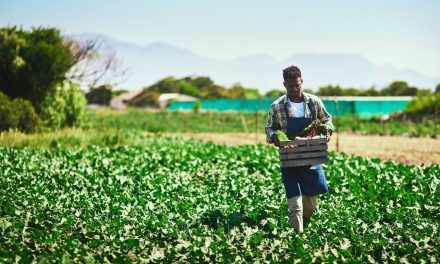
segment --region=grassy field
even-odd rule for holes
[[[50,145],[48,149],[0,147],[0,262],[50,262],[119,263],[142,262],[254,262],[259,261],[291,263],[296,262],[393,262],[406,263],[421,262],[436,263],[440,253],[439,226],[439,183],[440,168],[438,164],[427,166],[412,166],[340,154],[330,153],[330,161],[325,167],[330,193],[319,197],[319,207],[310,224],[302,235],[296,235],[289,226],[287,215],[287,205],[281,180],[276,149],[265,145],[229,146],[172,137],[148,136],[133,132],[129,136],[131,145],[118,147],[90,146],[84,148],[59,146],[59,142],[41,138]],[[83,137],[92,138],[98,135],[84,133]]]
[[[98,129],[112,128],[139,129],[152,132],[211,132],[215,133],[234,132],[255,133],[256,129],[260,133],[264,133],[264,129],[267,119],[267,113],[263,112],[255,113],[215,112],[210,113],[206,112],[196,114],[192,112],[142,110],[136,109],[130,109],[118,112],[106,109],[88,110],[88,124],[85,128],[91,127]],[[333,123],[338,125],[340,132],[351,132],[363,134],[401,135],[422,136],[430,136],[434,134],[440,134],[440,125],[435,128],[434,120],[425,120],[419,123],[415,123],[410,121],[388,121],[380,122],[367,119],[363,119],[353,116],[345,116],[338,118],[334,118]]]

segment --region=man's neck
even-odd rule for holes
[[[302,92],[300,96],[293,96],[295,97],[288,96],[288,97],[290,101],[295,103],[299,103],[303,102],[302,94]]]

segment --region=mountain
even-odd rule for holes
[[[262,93],[274,88],[282,89],[282,69],[294,64],[301,68],[304,80],[304,87],[316,89],[320,86],[332,84],[346,87],[367,88],[373,85],[381,88],[396,80],[403,80],[416,87],[433,89],[440,81],[440,77],[431,77],[411,69],[401,70],[389,65],[382,66],[373,64],[359,54],[329,54],[301,53],[295,54],[285,60],[277,61],[272,56],[265,54],[241,57],[233,60],[218,60],[199,55],[189,50],[180,48],[164,43],[155,43],[143,46],[117,40],[108,36],[88,33],[73,35],[75,39],[99,38],[104,42],[104,46],[113,48],[123,63],[129,70],[126,81],[118,86],[131,90],[137,90],[150,85],[159,80],[168,76],[174,76],[178,78],[189,76],[208,76],[217,83],[229,87],[235,83],[239,83],[246,87],[258,88]]]

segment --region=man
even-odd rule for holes
[[[287,93],[273,102],[270,108],[266,128],[266,138],[267,142],[279,147],[280,142],[275,131],[280,129],[286,134],[296,136],[315,119],[318,119],[325,123],[330,132],[334,130],[331,119],[331,115],[327,112],[321,100],[316,96],[303,92],[302,87],[303,82],[300,69],[295,66],[291,66],[283,70],[284,85]],[[328,189],[323,169],[321,165],[314,166],[305,166],[281,168],[281,172],[287,198],[289,213],[289,221],[292,227],[298,233],[303,232],[304,224],[308,223],[317,205],[316,195],[327,193]],[[327,141],[330,140],[331,132],[327,136]]]

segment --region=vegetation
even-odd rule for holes
[[[29,101],[24,99],[18,98],[11,100],[5,95],[0,91],[0,131],[7,130],[19,130],[28,133],[32,133],[41,130],[42,122],[38,115],[37,115],[33,106]]]
[[[413,99],[407,106],[404,111],[404,112],[408,114],[410,118],[412,118],[416,120],[420,120],[422,118],[430,118],[439,120],[440,116],[440,92],[434,94],[424,95],[420,95]]]
[[[63,82],[66,78],[66,74],[73,64],[73,58],[69,48],[64,45],[63,39],[58,29],[50,28],[36,28],[30,31],[23,30],[16,27],[8,27],[4,28],[0,28],[0,57],[2,62],[0,68],[0,91],[10,97],[11,99],[20,98],[30,101],[39,114],[41,111],[41,105],[46,96],[54,92],[58,83]]]
[[[137,98],[132,100],[130,105],[135,106],[158,106],[157,100],[160,94],[165,93],[180,93],[202,99],[225,98],[233,99],[234,98],[248,99],[269,98],[276,98],[286,94],[284,89],[271,89],[262,96],[257,89],[246,88],[241,86],[240,84],[236,84],[229,88],[223,87],[214,83],[209,77],[187,77],[179,79],[172,77],[167,77],[148,87],[144,87],[144,92]],[[318,91],[314,91],[306,88],[303,91],[321,96],[403,96],[432,95],[431,89],[419,89],[413,86],[409,86],[407,82],[401,81],[396,81],[378,91],[374,86],[365,90],[354,88],[343,88],[337,85],[335,86],[331,85],[320,87]]]
[[[136,129],[154,132],[212,132],[216,133],[233,132],[246,132],[243,123],[243,119],[245,120],[247,127],[254,129],[250,132],[255,132],[256,122],[256,113],[218,112],[200,112],[197,115],[192,112],[145,110],[130,108],[121,112],[105,109],[93,110],[89,110],[86,117],[90,122],[87,127],[99,129],[105,128],[114,129],[120,128],[125,129]],[[394,119],[383,120],[374,118],[370,119],[362,119],[356,116],[348,115],[333,118],[333,122],[340,132],[350,132],[364,134],[398,135],[421,136],[429,136],[436,133],[439,134],[440,130],[434,130],[435,123],[433,119],[424,118],[416,122],[409,119],[405,120],[392,120]],[[258,112],[258,133],[264,133],[267,115],[267,112]]]
[[[15,129],[26,132],[40,131],[42,122],[45,129],[56,129],[66,126],[77,126],[84,125],[84,115],[86,104],[83,92],[79,88],[72,80],[81,81],[87,80],[96,82],[109,70],[115,70],[113,57],[105,60],[105,65],[99,65],[99,59],[94,63],[94,58],[102,58],[106,56],[98,56],[97,43],[92,41],[80,43],[68,38],[63,37],[57,28],[35,28],[28,30],[15,27],[1,27],[0,32],[0,92],[10,98],[11,102],[2,106],[0,113],[4,118],[1,122],[0,131]]]
[[[50,149],[43,150],[27,148],[0,148],[0,171],[4,172],[0,180],[0,224],[2,235],[0,239],[0,261],[47,262],[178,262],[253,262],[259,260],[290,263],[296,260],[304,262],[380,262],[392,260],[399,262],[434,262],[439,253],[439,190],[438,186],[440,170],[439,165],[413,166],[330,153],[326,173],[330,193],[319,197],[319,208],[303,234],[297,236],[288,224],[287,205],[279,172],[278,154],[275,148],[261,145],[233,147],[177,138],[153,137],[131,134],[146,146],[100,147],[92,146],[82,149],[67,149],[56,144]]]
[[[112,87],[108,85],[103,85],[95,88],[91,88],[90,91],[85,94],[87,100],[87,104],[109,105],[112,97],[113,96]]]
[[[298,134],[299,137],[307,137],[322,136],[320,135],[326,136],[329,132],[329,131],[326,125],[319,120],[313,120],[311,124],[306,127],[303,131]],[[292,138],[293,140],[293,137],[296,135],[290,135]]]

